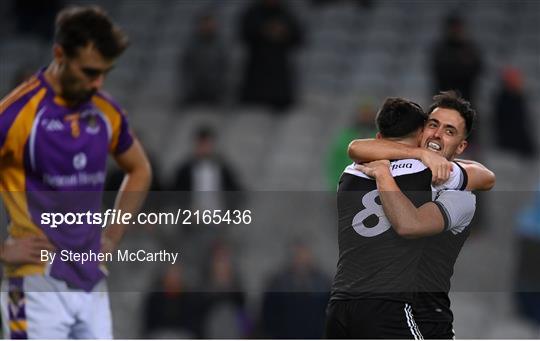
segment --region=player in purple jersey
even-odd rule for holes
[[[60,253],[64,251],[85,252],[112,252],[121,240],[126,227],[120,224],[112,224],[103,230],[98,226],[87,223],[76,225],[63,224],[53,229],[40,219],[45,212],[73,213],[99,212],[101,208],[107,157],[110,153],[126,175],[117,197],[115,209],[135,213],[140,208],[150,184],[151,169],[143,148],[130,131],[124,111],[101,89],[106,76],[128,45],[127,38],[102,9],[92,6],[64,8],[57,16],[52,62],[0,101],[0,189],[9,217],[9,238],[1,244],[0,257],[5,267],[6,275],[4,279],[1,300],[4,335],[11,338],[112,338],[112,328],[104,271],[98,261],[56,260],[49,262],[42,262],[43,251]]]

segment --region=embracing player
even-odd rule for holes
[[[414,301],[414,294],[418,267],[426,239],[406,239],[393,229],[385,215],[378,199],[377,183],[352,165],[346,168],[340,180],[338,191],[338,230],[339,258],[327,313],[326,338],[379,338],[394,339],[422,337],[413,315],[411,305]],[[385,140],[393,140],[412,147],[418,146],[427,116],[419,105],[404,99],[392,98],[386,101],[377,115],[378,137]],[[392,162],[392,173],[400,187],[417,207],[432,201],[432,171],[418,160],[412,159],[405,159]],[[453,164],[450,179],[440,188],[464,189],[466,185],[466,177],[458,164]],[[474,196],[465,192],[459,192],[464,197],[460,200],[470,202],[468,214],[471,218],[474,213]],[[432,159],[444,159],[436,154]],[[459,228],[454,224],[448,228]]]
[[[446,197],[446,207],[430,205],[417,210],[400,191],[387,168],[387,162],[377,163],[356,167],[376,179],[385,214],[394,228],[400,229],[409,237],[432,236],[427,238],[424,250],[420,259],[415,288],[417,294],[413,306],[414,316],[424,337],[430,339],[450,339],[454,337],[453,318],[448,294],[454,266],[460,251],[470,232],[465,213],[468,211],[467,203],[458,199],[459,193],[438,192],[439,198]],[[410,157],[429,160],[435,153],[451,161],[463,152],[467,145],[466,139],[471,133],[475,116],[475,112],[468,102],[453,92],[444,92],[435,96],[429,111],[429,116],[423,132],[420,147],[408,146],[390,141],[378,140],[358,140],[351,143],[349,150],[350,156],[357,161],[362,162],[380,159],[395,159]],[[495,175],[482,165],[474,161],[458,160],[468,175],[467,190],[490,190],[495,184]],[[436,167],[435,176],[439,181],[448,175],[448,167],[452,164],[441,162]],[[448,228],[457,219],[462,220],[458,228]],[[458,213],[453,219],[448,211],[448,206]]]

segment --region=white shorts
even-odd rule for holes
[[[69,288],[64,281],[57,280],[47,275],[33,275],[20,278],[3,279],[0,300],[4,337],[14,339],[18,338],[39,339],[112,339],[112,323],[106,281],[102,279],[91,292]]]

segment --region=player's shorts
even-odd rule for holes
[[[33,275],[16,278],[10,278],[2,280],[2,288],[0,300],[4,337],[14,339],[95,339],[112,338],[112,323],[106,281],[102,280],[91,292],[69,288],[65,282],[53,278],[47,275]]]
[[[403,302],[375,299],[359,299],[357,300],[332,300],[329,304],[327,311],[327,316],[325,332],[325,338],[334,339],[424,339],[414,319],[411,306]]]
[[[429,339],[446,339],[448,340],[455,339],[455,335],[452,322],[428,322],[416,320],[424,338]]]

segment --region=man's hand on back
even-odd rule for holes
[[[386,175],[391,176],[390,167],[390,162],[387,160],[377,160],[379,161],[368,162],[370,163],[358,164],[354,167],[361,171],[365,174],[376,179]]]

